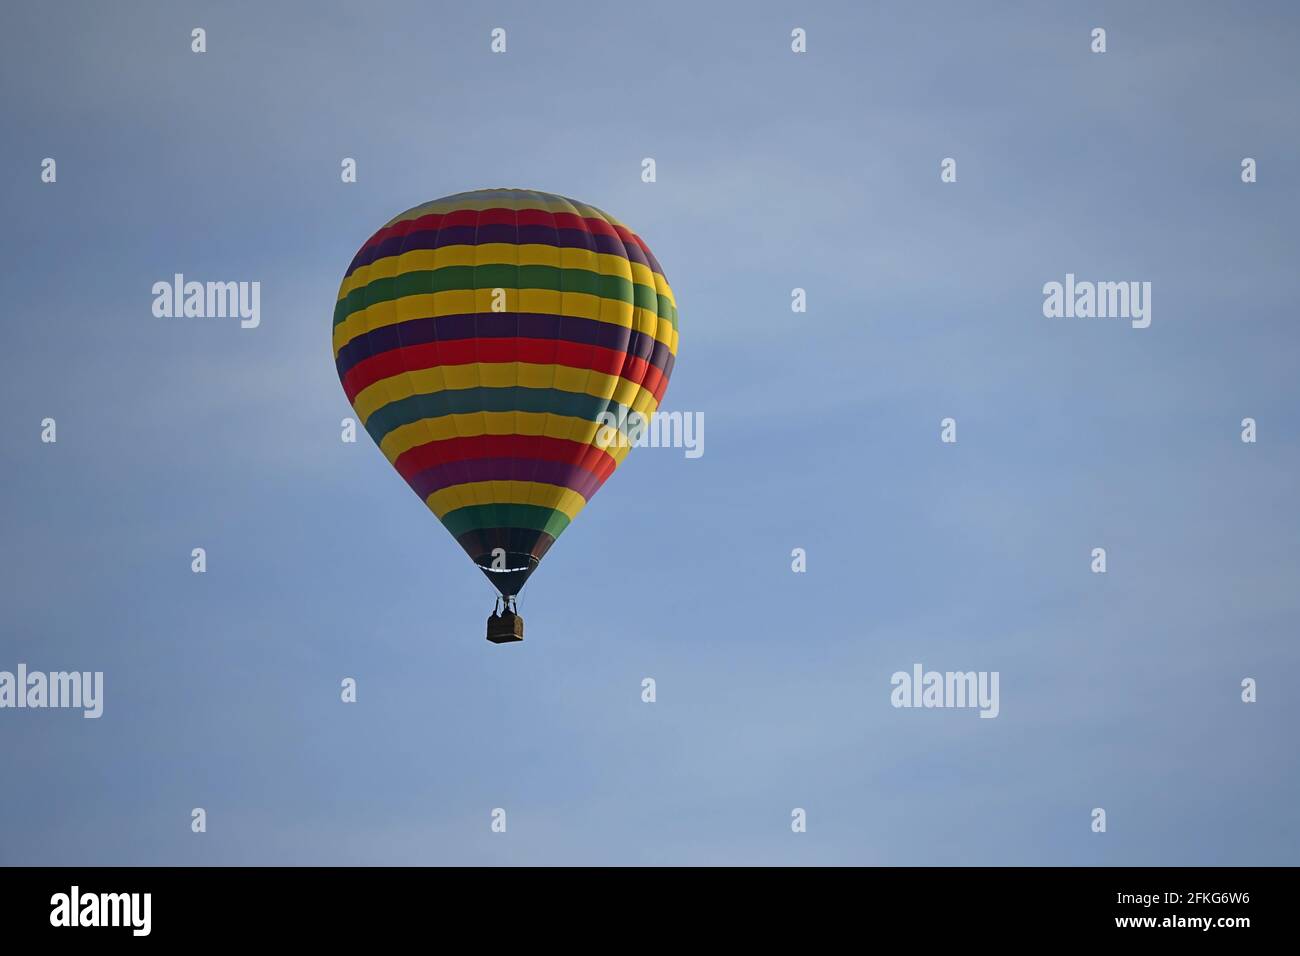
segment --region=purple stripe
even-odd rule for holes
[[[461,314],[418,318],[377,329],[356,337],[340,350],[336,363],[340,377],[362,360],[400,347],[471,338],[521,338],[553,339],[628,352],[662,369],[671,358],[667,345],[649,335],[618,325],[579,317],[532,313],[506,313]]]
[[[671,354],[668,354],[663,367],[663,376],[665,380],[669,379],[672,373],[675,363],[675,356]]]
[[[491,243],[537,244],[567,248],[579,248],[601,253],[616,255],[645,266],[653,271],[662,272],[636,243],[625,243],[616,236],[589,233],[583,229],[557,228],[539,225],[486,224],[479,226],[458,225],[435,229],[428,229],[390,237],[358,252],[348,270],[348,276],[359,267],[372,264],[376,260],[411,251],[432,249],[455,245],[479,245]]]
[[[643,253],[647,260],[647,264],[651,271],[661,276],[665,275],[663,270],[660,264],[654,255],[647,249],[642,249],[638,244],[637,249]]]
[[[419,472],[410,479],[409,484],[422,499],[439,490],[468,482],[493,481],[532,481],[561,486],[575,491],[588,501],[602,483],[597,476],[574,464],[524,458],[480,458],[448,463]]]

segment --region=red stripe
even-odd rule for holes
[[[634,242],[648,253],[648,249],[638,236],[621,226],[616,227],[600,218],[586,218],[570,213],[554,213],[537,209],[512,210],[499,208],[480,210],[456,210],[446,213],[432,213],[415,219],[403,221],[379,230],[367,240],[362,250],[394,236],[404,236],[413,231],[435,230],[442,227],[475,225],[508,224],[553,226],[560,229],[582,229],[592,234],[615,236],[626,242]]]
[[[638,245],[644,252],[648,254],[649,250],[645,243],[635,233],[623,226],[611,226],[612,230],[620,239],[626,243],[632,243]]]
[[[401,454],[393,465],[408,483],[414,476],[427,469],[451,462],[480,458],[508,458],[537,459],[575,465],[593,474],[603,483],[617,467],[617,462],[603,449],[571,440],[540,436],[506,435],[486,435],[428,442],[411,448]]]
[[[382,228],[375,233],[364,243],[359,252],[392,236],[406,235],[413,221],[408,220],[392,225],[394,226]],[[440,218],[441,214],[434,214],[415,221],[424,221]]]
[[[388,350],[358,362],[344,375],[342,383],[349,401],[371,384],[404,372],[467,364],[523,362],[542,365],[556,364],[580,370],[590,370],[623,377],[638,384],[646,375],[647,361],[625,352],[592,345],[552,339],[516,338],[475,338],[426,343]],[[650,366],[661,379],[660,369]]]
[[[661,400],[667,385],[667,377],[663,374],[663,370],[653,365],[648,365],[644,378],[639,383],[642,388],[652,394],[655,399],[657,405]]]

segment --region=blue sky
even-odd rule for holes
[[[1300,593],[1295,312],[1300,15],[1287,5],[1131,4],[426,4],[157,4],[9,5],[0,37],[7,329],[3,371],[0,669],[103,670],[105,713],[0,710],[0,864],[1299,864],[1296,671]],[[340,278],[360,242],[396,212],[437,196],[495,185],[556,191],[604,208],[638,230],[662,262],[679,300],[682,346],[664,407],[705,414],[705,456],[637,449],[548,555],[523,596],[528,640],[502,648],[482,641],[491,587],[369,442],[338,441],[347,406],[329,355],[330,314]],[[152,317],[150,286],[179,272],[199,280],[260,280],[262,325]],[[932,669],[999,671],[1001,714],[891,708],[889,676],[918,662]],[[1152,282],[1152,325],[1043,318],[1042,285],[1065,277]],[[508,30],[508,54],[489,53],[489,30]],[[342,157],[358,159],[359,183],[339,182]],[[1094,26],[1108,29],[1108,53],[1088,52]],[[790,53],[791,28],[808,30],[808,54]],[[1088,571],[1095,546],[1108,548],[1108,574]],[[207,548],[209,572],[190,573],[191,548]],[[190,808],[207,809],[208,833],[190,833]],[[358,704],[339,702],[339,681],[358,680]],[[42,418],[58,420],[58,444],[39,442]],[[1259,421],[1257,444],[1238,440],[1244,416]],[[790,312],[791,288],[807,288],[808,313]],[[939,183],[942,158],[958,160],[958,182]],[[1258,680],[1258,703],[1240,702],[1241,678]],[[1244,156],[1259,161],[1259,182],[1239,181]],[[208,53],[189,52],[193,27],[207,29]],[[938,441],[945,416],[958,420],[958,443]],[[793,547],[808,549],[808,573],[790,572]],[[489,831],[492,808],[507,809],[508,833]],[[1091,808],[1107,809],[1107,833],[1090,832]],[[58,160],[57,184],[38,178],[45,156]],[[807,833],[790,832],[793,807],[807,809]],[[657,680],[658,702],[641,703],[642,678]],[[657,159],[658,182],[640,181],[644,156]]]

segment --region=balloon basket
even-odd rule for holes
[[[487,620],[487,640],[495,644],[523,641],[523,617],[508,608],[499,615],[495,614],[490,616]]]

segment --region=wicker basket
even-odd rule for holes
[[[523,620],[521,616],[507,609],[499,616],[494,614],[487,619],[487,640],[495,644],[523,641]]]

